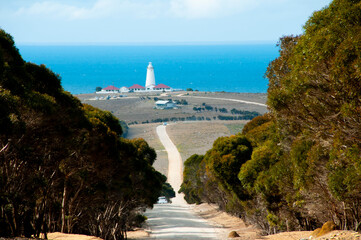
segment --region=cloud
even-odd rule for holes
[[[28,15],[58,17],[66,18],[70,20],[85,19],[94,19],[106,17],[112,17],[131,16],[139,18],[152,18],[156,17],[162,13],[164,13],[165,8],[164,1],[158,0],[150,0],[146,1],[142,0],[98,0],[92,5],[88,7],[80,7],[75,5],[62,3],[60,2],[47,0],[45,1],[37,2],[27,7],[23,7],[18,10],[16,14],[19,15]]]
[[[171,0],[170,9],[171,13],[178,17],[191,19],[208,18],[213,18],[222,16],[226,16],[240,13],[244,11],[249,10],[258,5],[260,1],[248,0]]]
[[[36,2],[29,6],[20,8],[17,12],[18,15],[29,15],[55,17],[65,18],[69,20],[86,19],[92,19],[108,17],[113,18],[129,17],[150,19],[163,17],[172,18],[197,19],[212,18],[227,16],[241,13],[245,11],[250,10],[259,5],[270,0],[182,0],[96,0],[91,6],[79,6],[80,2],[70,3],[65,3],[59,0],[45,0]],[[285,1],[283,0],[273,0],[276,1]]]
[[[37,2],[31,5],[32,6],[24,7],[20,8],[16,13],[17,15],[22,16],[26,15],[39,16],[49,16],[58,17],[56,16],[71,18],[75,18],[84,14],[87,10],[87,9],[74,6],[51,1],[44,1],[42,2]]]

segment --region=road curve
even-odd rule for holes
[[[183,194],[179,194],[178,191],[179,190],[183,180],[183,164],[181,156],[178,150],[174,144],[169,137],[166,131],[166,125],[159,125],[156,129],[157,134],[160,140],[168,154],[168,173],[167,175],[168,181],[176,192],[176,197],[172,199],[172,203],[180,205],[186,205]]]
[[[172,204],[156,204],[152,210],[147,210],[145,214],[148,218],[147,222],[151,231],[150,238],[155,239],[205,239],[214,240],[219,239],[214,227],[206,222],[207,221],[197,215],[192,211],[192,207],[186,203],[183,197],[183,194],[178,194],[178,191],[182,182],[182,172],[183,166],[182,159],[176,147],[169,137],[166,131],[166,126],[160,125],[156,129],[160,140],[168,154],[169,165],[168,172],[168,181],[172,186],[176,193],[176,197],[172,199]]]
[[[248,101],[236,99],[222,98],[209,97],[193,96],[182,95],[178,95],[176,96],[182,97],[195,98],[212,99],[220,100],[225,101],[230,101],[243,103],[247,104],[256,105],[264,107],[267,107],[267,105],[262,103]]]

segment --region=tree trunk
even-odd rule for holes
[[[67,233],[72,233],[73,225],[74,225],[73,220],[73,214],[75,211],[75,209],[74,204],[78,197],[80,193],[83,188],[84,181],[80,180],[80,185],[73,198],[69,198],[68,203],[68,212],[67,229]]]
[[[343,211],[344,219],[344,223],[343,230],[347,230],[347,226],[348,228],[347,223],[348,220],[347,219],[346,207],[345,202],[342,202],[343,206]]]
[[[66,225],[66,218],[65,220],[66,216],[65,206],[67,194],[66,180],[64,183],[63,196],[62,203],[61,208],[62,206],[61,215],[61,232],[64,233],[65,233]]]

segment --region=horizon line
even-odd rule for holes
[[[272,44],[276,45],[278,41],[270,40],[259,40],[255,41],[204,41],[182,42],[19,42],[15,45],[20,46],[199,46],[232,45],[255,45],[268,44]]]

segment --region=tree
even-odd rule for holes
[[[217,110],[223,113],[227,113],[229,111],[225,108],[220,108]]]
[[[361,77],[360,73],[361,59],[361,0],[335,0],[327,7],[314,13],[304,27],[304,33],[299,36],[287,36],[280,39],[280,56],[269,64],[266,75],[269,80],[268,97],[269,114],[255,118],[246,125],[242,132],[251,143],[253,151],[250,159],[241,156],[237,157],[231,152],[248,145],[227,139],[217,140],[212,149],[208,151],[201,163],[206,165],[198,177],[203,187],[202,201],[215,202],[236,214],[241,214],[244,219],[258,225],[268,233],[286,230],[313,229],[331,218],[342,229],[359,230],[361,219],[360,195],[361,177],[360,171],[361,161],[361,102]],[[243,114],[251,116],[253,113],[231,109],[232,114]],[[212,195],[210,189],[217,191],[218,195]],[[238,181],[234,176],[237,172]]]
[[[360,101],[361,92],[359,68],[361,58],[359,49],[361,45],[361,13],[360,0],[335,0],[327,7],[313,14],[304,27],[304,34],[297,37],[283,37],[280,42],[280,56],[270,64],[266,74],[270,82],[268,92],[268,104],[275,118],[281,139],[281,145],[284,150],[292,155],[291,159],[292,166],[295,170],[296,185],[299,190],[298,195],[302,196],[305,203],[311,203],[316,206],[317,218],[322,221],[322,213],[329,212],[338,224],[344,228],[358,228],[360,208],[354,204],[361,199],[354,194],[354,187],[360,176],[351,174],[355,172],[354,159],[361,159],[360,151],[361,145],[360,134],[361,124],[359,120],[361,115]],[[349,171],[354,181],[347,180],[339,182],[340,176]],[[301,190],[307,188],[307,193]],[[311,192],[314,198],[309,198]],[[314,199],[322,200],[318,203]]]
[[[237,175],[241,167],[246,161],[250,159],[252,151],[252,147],[250,142],[242,135],[234,135],[229,137],[220,137],[214,142],[213,147],[205,156],[205,160],[210,169],[214,174],[217,179],[225,190],[235,194],[241,199],[246,197]]]
[[[185,195],[185,199],[189,204],[193,204],[195,203],[200,204],[202,200],[202,193],[201,193],[203,188],[202,184],[200,180],[199,172],[200,168],[202,168],[201,162],[203,161],[203,156],[194,154],[185,161],[184,166],[183,178],[183,182],[180,189],[179,188],[179,193],[184,193]]]
[[[180,104],[183,105],[188,105],[188,103],[185,99],[181,99]]]
[[[213,107],[208,105],[205,105],[205,109],[208,111],[213,111]]]
[[[102,87],[98,87],[100,86],[96,87],[95,91],[96,89],[96,92],[98,92],[102,90]]]
[[[184,176],[184,180],[179,191],[185,193],[185,198],[188,203],[199,203],[204,202],[215,203],[219,205],[221,209],[226,210],[235,214],[240,214],[242,210],[241,202],[248,198],[237,176],[241,166],[250,158],[252,150],[250,142],[243,135],[234,135],[234,136],[218,138],[214,143],[212,148],[204,156],[198,155],[193,155],[185,161]]]
[[[168,201],[168,203],[170,199],[175,197],[176,196],[175,192],[169,183],[163,183],[162,191],[160,195],[166,197]]]
[[[24,62],[15,46],[11,36],[0,29],[0,206],[0,236],[14,236],[39,237],[41,233],[45,234],[49,231],[92,234],[107,239],[124,239],[126,230],[133,228],[134,218],[146,207],[151,207],[161,193],[166,177],[155,170],[152,165],[156,157],[155,151],[143,139],[127,140],[120,137],[124,132],[119,120],[109,112],[100,110],[88,105],[83,105],[79,100],[63,90],[60,84],[60,77],[44,66]],[[171,188],[166,190],[171,194]]]

